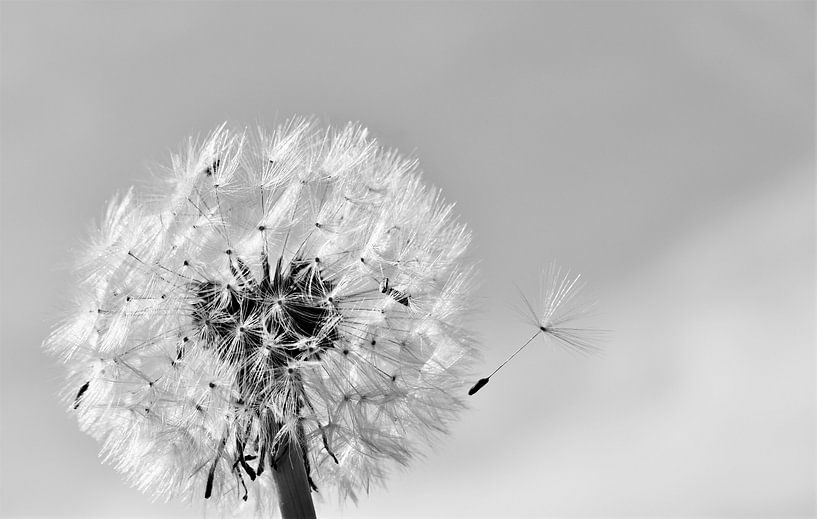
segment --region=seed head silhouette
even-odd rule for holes
[[[470,234],[438,191],[422,183],[415,161],[383,149],[359,125],[324,129],[310,119],[295,118],[271,131],[251,134],[222,126],[202,141],[192,140],[159,177],[153,194],[126,193],[114,199],[78,258],[76,300],[70,315],[45,342],[68,366],[66,398],[82,429],[101,441],[103,456],[139,488],[160,499],[208,500],[224,510],[253,505],[262,516],[281,505],[284,515],[314,514],[310,503],[299,502],[297,495],[327,489],[349,499],[384,479],[390,466],[408,464],[461,410],[477,346],[464,320],[472,309],[475,269],[466,255]]]

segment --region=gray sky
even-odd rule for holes
[[[2,288],[2,363],[0,367],[0,516],[143,517],[199,516],[199,510],[152,502],[97,459],[97,443],[82,433],[57,400],[62,368],[39,349],[71,286],[64,270],[90,223],[113,193],[141,181],[191,134],[207,132],[221,122],[270,125],[292,114],[315,114],[336,125],[359,119],[386,145],[419,156],[428,181],[441,187],[476,234],[473,254],[482,260],[484,310],[473,322],[484,341],[486,374],[531,334],[509,308],[516,302],[514,283],[532,295],[540,269],[554,258],[584,275],[599,308],[595,326],[614,330],[600,357],[585,358],[539,344],[530,347],[471,401],[472,407],[433,452],[341,512],[332,500],[317,505],[321,517],[700,516],[803,516],[815,514],[815,156],[815,8],[812,2],[347,3],[2,2]]]

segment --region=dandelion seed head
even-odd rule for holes
[[[294,118],[271,131],[235,131],[223,125],[202,141],[192,140],[161,174],[154,192],[139,195],[132,190],[113,198],[78,258],[76,299],[70,317],[55,330],[45,343],[69,368],[65,396],[82,429],[102,442],[102,455],[139,488],[160,499],[200,500],[206,495],[224,509],[234,509],[247,500],[263,513],[271,504],[275,485],[268,471],[274,446],[293,439],[301,445],[316,484],[349,499],[383,481],[391,467],[408,464],[455,417],[462,405],[460,398],[477,346],[464,321],[471,311],[475,271],[466,254],[471,235],[439,193],[421,181],[416,162],[381,148],[362,127],[322,128],[309,119]]]

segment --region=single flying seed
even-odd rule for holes
[[[604,331],[596,329],[576,327],[575,322],[589,315],[592,305],[581,301],[579,297],[584,287],[580,275],[572,275],[568,270],[560,268],[553,262],[543,276],[540,285],[541,290],[538,302],[538,311],[526,296],[520,290],[520,297],[523,304],[522,314],[525,321],[536,330],[533,335],[486,377],[479,379],[468,391],[468,395],[473,395],[483,388],[489,382],[491,377],[499,371],[540,335],[546,339],[551,339],[570,350],[585,354],[592,354],[599,351],[599,345]]]

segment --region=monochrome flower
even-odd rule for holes
[[[230,510],[249,500],[262,513],[274,506],[275,480],[270,474],[290,445],[298,445],[312,489],[334,488],[343,499],[382,481],[391,465],[408,463],[457,415],[477,346],[464,321],[471,307],[475,270],[466,257],[470,234],[438,191],[422,183],[415,161],[383,149],[358,125],[325,130],[309,119],[293,119],[269,132],[251,133],[220,127],[202,142],[192,141],[158,177],[158,187],[150,194],[127,193],[114,199],[77,260],[78,281],[72,313],[51,335],[46,344],[68,367],[66,398],[82,429],[101,441],[103,456],[139,488],[159,498],[208,499]]]

